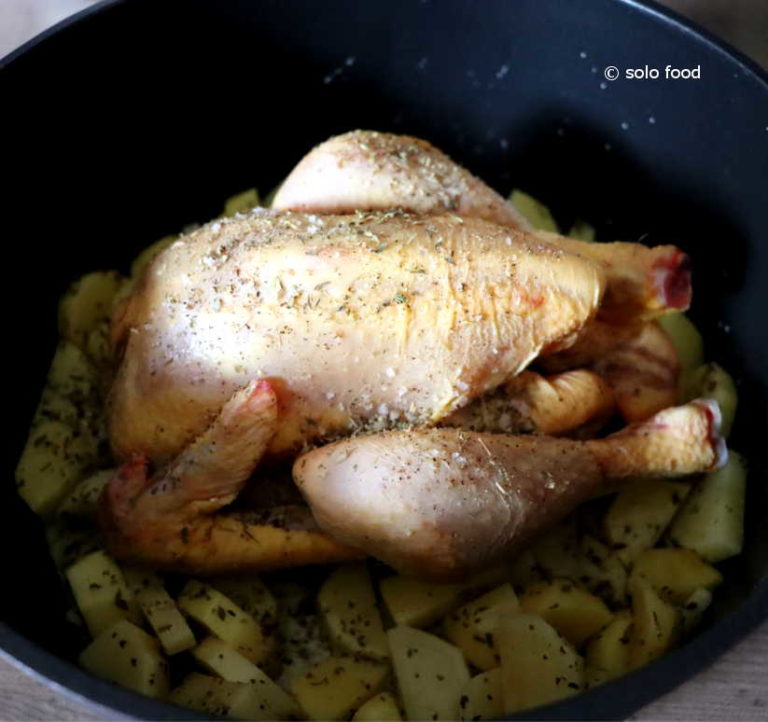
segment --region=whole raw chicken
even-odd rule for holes
[[[387,506],[359,513],[352,535],[328,510],[344,508],[345,486],[356,475],[374,488],[383,479],[373,450],[399,444],[398,462],[407,466],[422,438],[405,429],[445,426],[434,443],[457,455],[469,431],[561,433],[610,416],[620,395],[596,371],[564,364],[565,372],[548,378],[524,369],[540,355],[556,360],[574,344],[589,347],[588,337],[607,320],[638,328],[664,310],[686,304],[691,294],[684,255],[672,247],[649,249],[636,244],[585,244],[551,234],[531,233],[517,213],[481,182],[440,154],[441,178],[451,180],[450,193],[422,192],[425,174],[399,176],[388,184],[385,173],[362,194],[357,184],[338,182],[331,209],[345,215],[263,211],[215,221],[176,242],[153,262],[112,320],[118,370],[108,400],[111,446],[124,465],[101,499],[103,526],[113,552],[120,557],[187,571],[261,570],[377,555],[413,572],[430,564],[407,548],[392,554],[378,528],[394,521]],[[363,467],[344,465],[342,475],[329,482],[322,452],[295,466],[297,479],[324,531],[306,506],[222,513],[266,460],[291,460],[311,446],[346,437],[365,450]],[[721,461],[714,427],[696,407],[685,408],[673,418],[663,461],[674,475],[704,470]],[[588,459],[600,449],[620,460],[625,440],[635,438],[634,477],[652,474],[651,453],[657,446],[654,422],[617,442],[570,442],[574,459]],[[526,537],[601,487],[596,470],[577,493],[526,514]],[[561,447],[541,437],[524,443],[531,453],[524,469],[531,485],[552,462]],[[329,208],[299,184],[288,182],[275,202],[326,212]],[[436,505],[451,490],[450,463],[429,478]],[[442,575],[484,564],[491,555],[458,565],[449,553]],[[517,437],[480,437],[478,444],[501,449]],[[418,214],[394,208],[408,186],[419,202],[405,206]],[[398,488],[399,500],[423,493],[413,481]],[[490,524],[479,533],[493,540],[501,533]],[[700,450],[686,466],[686,445]],[[440,153],[422,142],[420,153]],[[456,529],[473,526],[470,514]],[[379,435],[397,428],[403,436],[383,436]],[[519,542],[506,531],[510,549]],[[415,506],[416,518],[430,516]]]

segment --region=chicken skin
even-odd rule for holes
[[[273,208],[324,213],[344,212],[355,209],[378,210],[401,208],[424,213],[451,211],[463,216],[481,218],[514,228],[533,231],[513,206],[479,179],[473,176],[429,143],[412,137],[369,131],[354,131],[330,139],[311,150],[291,172],[274,198]],[[653,318],[667,311],[687,309],[692,299],[688,257],[674,246],[649,247],[633,243],[587,243],[551,233],[535,232],[549,243],[603,265],[608,286],[600,310],[600,317],[612,323],[631,323]]]
[[[587,369],[569,366],[568,348],[578,346],[570,361],[595,349],[589,338],[611,328],[633,329],[625,337],[634,341],[652,318],[691,300],[686,256],[673,246],[650,249],[635,243],[591,244],[531,230],[511,205],[428,143],[410,138],[359,133],[330,140],[306,157],[276,195],[274,211],[259,210],[212,222],[173,243],[150,264],[112,317],[112,337],[118,367],[107,401],[111,445],[122,466],[101,497],[100,516],[110,550],[119,558],[196,574],[257,571],[378,556],[402,571],[451,579],[499,559],[578,504],[626,478],[694,473],[714,466],[720,454],[711,404],[695,402],[603,440],[574,441],[544,434],[592,434],[632,394],[620,410],[627,416],[658,409],[662,396],[635,393],[628,373],[592,361]],[[310,446],[345,439],[307,453],[294,466],[294,478],[310,507],[284,503],[248,512],[232,506],[250,479],[257,485],[263,462],[293,460]],[[564,364],[562,372],[548,378],[526,369],[535,359]],[[643,354],[643,347],[605,341],[605,353]],[[535,438],[508,434],[534,431]]]
[[[532,230],[523,216],[501,196],[428,142],[414,137],[358,130],[334,137],[316,147],[303,158],[277,191],[272,204],[273,209],[325,213],[346,213],[358,210],[385,210],[397,208],[419,213],[453,212],[463,216],[476,217],[521,230]]]
[[[232,572],[257,569],[263,571],[305,564],[339,562],[361,557],[361,553],[320,533],[307,507],[277,507],[269,510],[218,513],[237,498],[273,438],[278,426],[277,398],[270,384],[264,380],[252,382],[231,396],[211,425],[168,466],[151,476],[147,458],[137,454],[123,466],[109,484],[100,500],[101,525],[111,552],[122,559],[187,572]]]
[[[263,212],[242,218],[212,223],[175,243],[155,260],[113,321],[113,336],[122,358],[108,401],[111,443],[119,459],[142,453],[157,465],[169,462],[201,434],[232,394],[255,378],[267,379],[276,393],[280,423],[266,450],[266,456],[287,456],[312,443],[366,429],[431,425],[517,375],[543,350],[571,339],[594,314],[604,291],[603,273],[596,264],[529,236],[485,221],[448,216],[412,216],[401,212],[318,217],[304,214]]]
[[[680,364],[675,346],[663,328],[655,321],[641,326],[637,334],[616,348],[608,352],[592,364],[592,369],[603,378],[613,391],[619,412],[627,422],[641,421],[677,402],[680,371]]]
[[[485,434],[456,429],[430,429],[407,432],[395,431],[348,439],[311,451],[298,459],[293,467],[296,482],[309,503],[320,528],[337,539],[368,552],[402,572],[440,580],[457,579],[507,558],[535,535],[549,529],[583,501],[617,489],[624,480],[660,477],[676,477],[709,470],[724,463],[727,453],[718,432],[720,415],[716,402],[701,400],[666,410],[647,421],[600,440],[579,441],[532,435]]]
[[[596,426],[605,421],[611,416],[616,406],[614,394],[608,382],[594,372],[584,369],[578,369],[553,376],[548,378],[531,371],[524,371],[491,393],[456,411],[442,421],[440,425],[477,431],[500,433],[534,433],[558,435],[574,431],[585,425]]]

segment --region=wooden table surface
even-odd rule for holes
[[[631,719],[647,721],[674,720],[700,722],[727,720],[733,722],[766,722],[768,718],[768,621],[746,639],[728,652],[713,665],[693,679],[640,711]],[[768,64],[768,2],[764,0],[667,0],[668,4],[722,35],[764,64]],[[105,719],[98,712],[47,688],[0,658],[0,721],[54,720],[69,721]],[[0,55],[4,55],[25,40],[59,19],[90,5],[94,0],[0,0]]]

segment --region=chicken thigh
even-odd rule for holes
[[[623,481],[659,477],[677,477],[712,469],[725,462],[727,452],[719,434],[719,410],[715,401],[701,400],[684,406],[667,409],[641,424],[634,425],[604,439],[579,441],[532,435],[485,434],[456,429],[429,429],[407,432],[387,432],[344,440],[309,452],[295,461],[294,476],[320,527],[336,539],[368,552],[404,573],[441,580],[457,579],[510,556],[535,534],[545,531],[586,500],[617,489]]]

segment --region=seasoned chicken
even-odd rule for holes
[[[637,336],[645,325],[644,323],[619,324],[610,324],[598,319],[592,319],[583,327],[574,343],[569,347],[547,355],[537,359],[536,364],[538,368],[548,373],[553,374],[575,369],[590,367],[595,363]]]
[[[412,137],[367,131],[354,131],[330,139],[311,150],[292,171],[275,196],[272,208],[327,213],[350,211],[355,209],[380,210],[400,208],[426,213],[450,210],[462,216],[483,218],[509,227],[531,230],[516,210],[498,194],[427,142]],[[689,308],[691,294],[688,257],[674,246],[645,247],[641,244],[627,243],[593,244],[547,233],[536,232],[548,242],[601,264],[606,272],[607,290],[600,311],[601,317],[614,323],[624,323],[652,318],[666,311]]]
[[[263,455],[278,427],[277,397],[271,385],[264,380],[252,382],[231,396],[211,425],[166,468],[153,475],[149,473],[147,457],[136,455],[123,465],[100,499],[101,525],[111,552],[121,559],[195,573],[255,570],[263,571],[305,564],[338,562],[361,557],[361,553],[343,545],[320,533],[307,507],[289,506],[243,512],[217,513],[235,500]]]
[[[604,378],[613,391],[618,409],[626,421],[632,422],[646,419],[661,410],[677,403],[680,369],[680,364],[675,346],[663,328],[655,321],[643,325],[635,336],[604,355],[592,365],[593,370]]]
[[[529,432],[553,435],[558,435],[573,431],[587,424],[598,425],[608,419],[615,409],[614,394],[609,384],[597,374],[585,369],[563,372],[548,378],[531,371],[524,371],[491,393],[456,411],[442,421],[440,425],[484,432],[522,433]]]
[[[509,556],[534,535],[548,529],[583,501],[618,488],[624,480],[660,477],[677,477],[712,469],[725,462],[726,449],[718,434],[719,412],[716,402],[702,400],[661,412],[644,423],[628,427],[604,439],[580,441],[533,435],[484,434],[456,429],[429,429],[407,432],[393,431],[348,439],[308,452],[296,461],[293,474],[320,527],[336,539],[370,553],[404,573],[444,580],[462,577]]]
[[[358,210],[384,210],[399,208],[418,213],[453,212],[524,230],[531,230],[528,222],[502,197],[427,141],[412,137],[358,130],[334,137],[316,147],[302,159],[277,191],[272,204],[273,209],[305,211],[321,213],[346,213]]]
[[[237,219],[216,221],[176,242],[156,259],[113,321],[113,337],[123,357],[108,401],[111,443],[119,458],[141,453],[156,463],[168,463],[202,432],[232,394],[255,378],[267,379],[276,393],[280,422],[265,452],[270,456],[294,453],[306,444],[364,429],[392,428],[398,424],[432,425],[518,374],[542,351],[571,339],[594,314],[604,291],[603,272],[598,265],[528,235],[481,220],[448,215],[422,217],[399,213],[328,216],[264,212]]]

